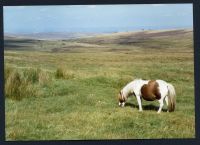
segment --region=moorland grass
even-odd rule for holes
[[[95,53],[94,48],[76,49],[76,52],[54,53],[50,51],[27,51],[5,50],[5,78],[6,82],[15,82],[9,84],[19,86],[23,82],[29,82],[29,85],[24,85],[20,93],[21,97],[20,101],[8,96],[16,96],[14,92],[5,93],[6,97],[5,103],[6,115],[6,140],[53,140],[94,139],[141,139],[164,138],[195,138],[194,87],[194,78],[193,49],[191,45],[192,37],[190,36],[184,41],[175,45],[174,43],[168,48],[162,50],[150,48],[148,50],[134,45],[119,45],[113,44],[103,45],[101,49],[97,49]],[[156,114],[159,104],[157,101],[152,102],[142,101],[144,112],[138,112],[138,106],[135,97],[130,97],[125,107],[123,108],[118,107],[117,94],[122,87],[135,78],[152,79],[162,79],[173,84],[175,87],[177,95],[177,104],[175,112],[169,113],[165,112],[168,107],[164,106],[162,114]],[[32,89],[29,90],[36,90],[34,95],[32,95],[24,89],[28,86]],[[5,92],[8,87],[15,88],[5,83]],[[154,42],[163,47],[159,40]],[[148,47],[146,40],[142,46]],[[42,42],[44,47],[50,46],[47,40],[47,46]],[[63,41],[63,45],[67,45],[68,42]]]

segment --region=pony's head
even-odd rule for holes
[[[122,107],[124,107],[125,103],[125,99],[121,90],[118,95],[119,106]]]

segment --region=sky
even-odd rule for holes
[[[58,32],[87,32],[96,33],[113,32],[132,31],[144,29],[172,29],[193,28],[193,11],[192,4],[133,4],[129,5],[77,5],[55,6],[4,6],[4,33],[35,33]]]

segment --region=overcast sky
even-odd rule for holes
[[[131,31],[145,29],[163,29],[186,28],[193,28],[193,13],[192,4],[139,4],[135,5],[90,5],[50,6],[4,6],[4,33],[28,33],[51,32],[108,32],[127,31]]]

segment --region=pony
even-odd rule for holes
[[[143,99],[147,101],[153,101],[158,100],[158,101],[160,105],[158,110],[157,113],[159,113],[161,112],[164,105],[164,99],[168,107],[168,108],[167,112],[172,112],[175,110],[176,102],[176,94],[175,89],[173,85],[163,80],[148,80],[136,79],[124,86],[121,90],[118,95],[119,106],[122,107],[124,107],[127,100],[129,96],[133,95],[136,97],[139,107],[139,111],[143,111],[142,106],[142,99]]]

